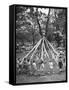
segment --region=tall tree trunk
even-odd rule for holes
[[[38,17],[38,7],[36,10],[36,16],[35,14],[37,22],[37,23],[39,27],[39,32],[42,37],[42,35],[40,23]]]
[[[39,28],[39,32],[42,37],[41,27],[38,19],[37,17],[37,21]]]
[[[50,18],[50,15],[51,9],[49,9],[47,20],[46,25],[46,35],[47,37],[48,30],[48,26]]]

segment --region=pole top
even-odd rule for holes
[[[42,32],[42,36],[45,36],[46,32],[43,28]]]

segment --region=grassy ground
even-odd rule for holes
[[[55,74],[49,74],[42,76],[35,76],[31,75],[33,76],[25,75],[17,75],[16,78],[16,83],[29,83],[33,82],[31,83],[36,82],[46,82],[59,81],[65,81],[66,79],[66,72],[61,72],[63,73]]]

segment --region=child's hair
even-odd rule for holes
[[[31,59],[27,59],[28,63],[30,60]]]
[[[23,59],[26,60],[26,58]]]
[[[42,62],[44,61],[40,61],[40,64],[44,63]]]
[[[24,58],[24,62],[26,62],[26,58]]]
[[[35,60],[32,61],[35,62]]]
[[[43,63],[43,61],[40,62]]]

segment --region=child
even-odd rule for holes
[[[32,74],[35,75],[36,75],[37,67],[36,62],[34,60],[32,63]]]
[[[30,71],[31,69],[31,63],[30,59],[27,59],[27,65],[29,69]]]
[[[53,62],[49,62],[50,68],[53,69]]]
[[[44,68],[44,64],[42,60],[40,67],[40,69],[42,72]]]
[[[59,70],[62,71],[63,64],[61,60],[58,62]]]
[[[32,64],[34,69],[37,70],[37,67],[35,62],[34,60]]]
[[[51,71],[49,72],[54,73],[53,70],[53,62],[49,62],[49,64]]]
[[[30,64],[30,59],[27,59],[27,64],[30,65],[31,63]]]

